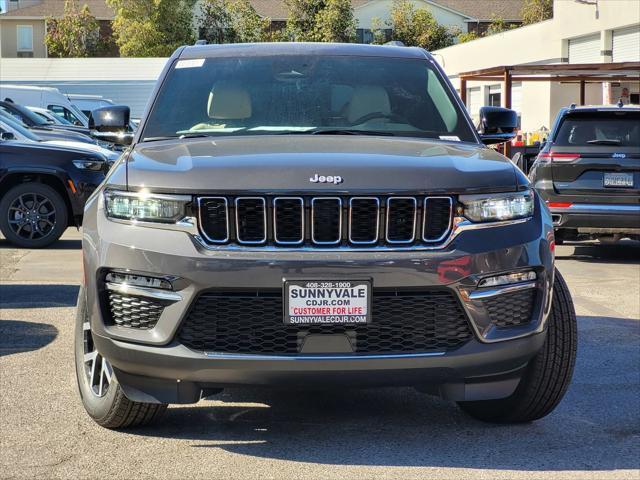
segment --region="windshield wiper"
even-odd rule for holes
[[[182,139],[197,138],[208,137],[212,136],[210,134],[202,133],[187,133],[179,135],[179,138]]]
[[[150,142],[166,140],[177,139],[198,138],[205,137],[209,137],[210,135],[202,133],[186,133],[188,134],[177,135],[161,136],[151,137],[147,137],[143,138],[142,142]]]
[[[618,139],[593,139],[595,140],[591,140],[587,141],[588,144],[605,145],[618,145],[622,142]]]
[[[358,135],[381,136],[394,136],[395,134],[391,132],[351,129],[311,129],[309,130],[296,130],[279,132],[280,135],[300,134],[313,135]]]
[[[166,136],[146,137],[142,138],[142,142],[152,142],[157,141],[168,140],[178,138],[178,136],[174,135],[170,136]]]

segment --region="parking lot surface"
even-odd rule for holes
[[[81,273],[80,234],[71,228],[52,248],[38,251],[16,250],[0,238],[0,478],[222,478],[361,479],[365,478],[412,479],[439,478],[463,479],[538,478],[640,478],[640,247],[632,242],[610,246],[592,242],[557,247],[557,265],[569,284],[578,313],[579,347],[574,381],[563,401],[551,415],[535,423],[515,426],[488,425],[469,418],[453,404],[406,389],[307,392],[256,390],[230,390],[196,405],[172,406],[159,425],[122,432],[102,430],[84,413],[77,394],[72,353],[74,309]]]

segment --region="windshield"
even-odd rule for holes
[[[0,118],[0,125],[3,129],[12,133],[16,134],[16,138],[21,140],[25,138],[34,141],[41,141],[41,139],[26,128],[17,122],[15,122],[8,118],[4,116]]]
[[[555,138],[554,143],[559,146],[582,146],[597,145],[630,146],[640,147],[640,112],[623,112],[599,112],[568,115],[562,123]]]
[[[26,108],[19,105],[14,104],[10,107],[0,104],[0,109],[6,113],[18,119],[23,123],[31,125],[40,126],[49,126],[50,122],[42,118],[30,110]]]
[[[144,128],[143,141],[185,135],[266,135],[300,133],[343,133],[412,136],[476,142],[473,132],[435,68],[427,60],[378,57],[293,55],[276,57],[213,58],[177,61],[164,82]]]

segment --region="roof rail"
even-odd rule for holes
[[[203,39],[200,39],[196,41],[194,45],[197,46],[207,45],[207,40]]]

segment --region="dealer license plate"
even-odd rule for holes
[[[365,324],[371,322],[371,281],[365,280],[328,280],[312,280],[310,281],[285,281],[284,288],[284,323],[298,325],[345,324]]]
[[[604,173],[604,187],[633,187],[634,181],[633,174],[627,173],[619,173]]]

